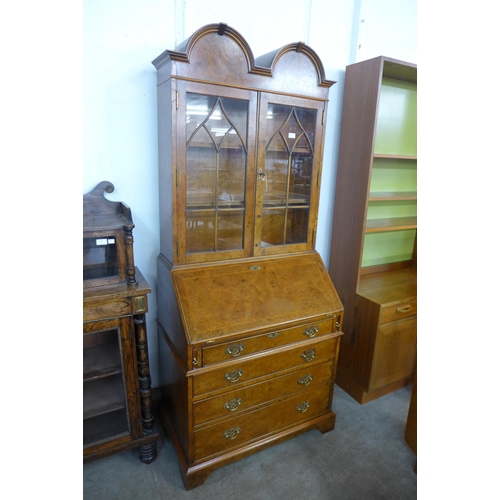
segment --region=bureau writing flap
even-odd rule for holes
[[[173,269],[172,276],[177,298],[186,333],[193,343],[205,341],[228,334],[244,333],[263,328],[283,326],[302,321],[337,314],[342,310],[342,305],[319,254],[314,253],[261,259],[251,259],[229,264],[217,264],[194,268]]]

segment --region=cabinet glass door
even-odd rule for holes
[[[130,433],[125,382],[123,374],[121,348],[120,329],[118,323],[115,328],[97,331],[84,332],[83,339],[83,443],[84,447]]]
[[[305,245],[312,245],[312,226],[311,215],[315,213],[317,199],[311,200],[312,188],[321,154],[316,152],[318,122],[321,118],[323,103],[318,103],[316,107],[308,101],[272,96],[273,102],[269,102],[265,95],[261,107],[266,115],[261,116],[259,135],[259,160],[257,206],[256,241],[260,242],[260,249],[255,252],[264,254],[294,251],[288,245],[302,245],[295,250],[303,250]]]
[[[179,230],[185,230],[185,252],[187,261],[219,259],[223,258],[220,252],[230,252],[232,257],[249,254],[251,233],[245,230],[249,225],[245,222],[253,215],[247,206],[254,193],[247,191],[249,163],[253,155],[253,145],[249,143],[250,127],[251,114],[255,123],[254,99],[249,98],[248,92],[223,96],[187,91],[185,95],[185,192],[185,227]],[[200,259],[200,253],[205,255]]]

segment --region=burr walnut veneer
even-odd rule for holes
[[[255,60],[244,38],[236,31],[223,23],[202,27],[174,51],[168,50],[153,61],[158,73],[160,211],[160,254],[158,258],[158,310],[162,387],[161,418],[176,448],[186,489],[202,484],[214,469],[311,428],[325,432],[334,428],[335,416],[331,408],[343,309],[320,255],[314,251],[328,89],[334,82],[325,79],[322,64],[313,50],[303,43],[290,44]]]

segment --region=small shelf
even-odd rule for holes
[[[398,192],[374,192],[370,193],[368,201],[406,201],[417,200],[417,191],[400,191]]]
[[[117,342],[85,348],[83,351],[83,379],[86,381],[104,377],[109,375],[121,373],[121,355]]]
[[[118,410],[126,407],[126,402],[123,381],[121,374],[113,375],[95,380],[84,382],[83,387],[83,408],[84,406],[83,418],[85,419]]]
[[[378,219],[366,220],[365,232],[368,233],[374,232],[393,231],[409,229],[417,229],[417,217],[399,217],[398,218]]]
[[[276,206],[295,205],[305,207],[309,207],[309,196],[301,194],[293,193],[289,193],[287,201],[286,192],[278,191],[270,191],[265,193],[264,198],[264,206]]]
[[[220,203],[216,206],[213,204],[200,204],[198,205],[189,205],[186,209],[187,213],[193,213],[204,212],[213,213],[217,210],[222,210],[225,212],[244,212],[244,206],[235,204],[233,205],[225,203]]]
[[[134,224],[125,215],[117,213],[112,214],[99,214],[83,215],[83,229],[87,231],[111,231],[122,230],[123,226]]]
[[[414,161],[417,160],[417,156],[413,155],[404,155],[390,154],[378,153],[374,153],[373,158],[376,159],[387,159],[410,160]]]
[[[121,435],[126,435],[129,431],[127,413],[125,409],[120,409],[120,410],[84,420],[83,425],[83,446],[95,445],[98,442],[115,438]]]

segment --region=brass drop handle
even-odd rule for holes
[[[232,383],[237,382],[242,375],[243,373],[241,369],[237,369],[239,370],[234,370],[225,374],[225,379]]]
[[[309,362],[314,359],[315,355],[316,352],[314,348],[304,351],[301,355],[301,357],[307,362]]]
[[[296,406],[296,410],[302,413],[303,413],[308,410],[309,406],[310,408],[310,404],[308,401],[304,401]]]
[[[239,343],[241,344],[237,344],[230,346],[228,346],[225,352],[233,357],[237,357],[244,349],[244,344],[243,344]]]
[[[242,430],[238,427],[234,427],[227,430],[223,433],[223,437],[226,439],[231,440],[235,439],[241,431]]]
[[[396,311],[396,313],[401,313],[409,311],[411,309],[411,305],[407,305],[407,306],[397,308]]]
[[[314,337],[318,332],[319,330],[318,326],[311,326],[313,327],[306,328],[303,333],[310,338]]]
[[[230,411],[235,411],[242,403],[242,399],[240,398],[235,398],[233,399],[224,403],[224,408]]]
[[[298,384],[301,385],[307,386],[313,379],[313,378],[312,374],[309,374],[302,377],[298,380]]]

